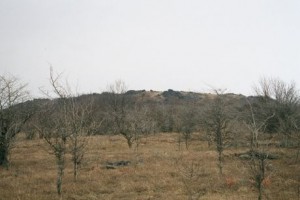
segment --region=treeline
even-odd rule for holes
[[[281,145],[292,145],[296,140],[290,140],[288,135],[292,135],[298,130],[299,114],[299,98],[297,89],[294,84],[287,84],[279,80],[269,79],[270,80],[262,79],[255,89],[256,95],[247,97],[243,95],[237,95],[224,91],[217,93],[213,89],[211,93],[203,93],[185,92],[170,90],[162,92],[141,90],[137,91],[131,90],[127,91],[124,82],[113,84],[124,84],[121,91],[110,88],[111,91],[104,92],[100,94],[96,93],[68,97],[67,101],[74,102],[78,107],[88,105],[90,111],[89,115],[85,121],[93,121],[86,135],[124,134],[133,130],[133,126],[144,126],[142,127],[134,127],[142,130],[143,134],[147,134],[161,132],[203,132],[207,131],[207,124],[208,112],[214,105],[216,98],[222,98],[229,119],[230,119],[233,132],[237,132],[235,138],[243,140],[245,136],[245,123],[252,120],[251,109],[257,121],[264,122],[269,116],[273,116],[266,121],[261,131],[268,134],[280,134],[283,139]],[[29,139],[39,135],[35,127],[41,117],[39,113],[43,116],[48,116],[51,114],[42,112],[49,103],[55,105],[54,113],[58,114],[61,109],[60,98],[52,99],[37,99],[26,102],[22,104],[22,109],[36,109],[36,114],[23,126],[23,130]]]
[[[66,98],[67,103],[73,102],[79,107],[84,105],[88,105],[91,111],[89,115],[89,120],[93,120],[93,125],[87,134],[92,135],[119,134],[121,127],[116,127],[123,125],[124,127],[126,123],[130,124],[130,120],[136,119],[143,116],[143,121],[147,121],[149,127],[147,132],[151,133],[164,132],[178,132],[189,127],[192,132],[201,131],[201,122],[205,111],[212,103],[216,95],[212,94],[188,93],[170,90],[164,92],[150,91],[135,91],[131,90],[123,93],[108,92],[88,94]],[[36,109],[36,114],[24,125],[22,130],[27,134],[28,139],[39,136],[34,128],[42,116],[51,115],[51,113],[45,113],[46,107],[50,104],[55,107],[53,112],[57,114],[62,110],[62,99],[56,98],[54,99],[36,99],[28,101],[19,105],[20,109]],[[242,110],[247,98],[241,95],[228,94],[224,94],[224,98],[228,101],[228,106],[235,110],[239,109]]]

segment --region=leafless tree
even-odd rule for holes
[[[141,137],[143,137],[147,134],[153,132],[156,126],[154,120],[150,117],[151,113],[148,106],[144,104],[143,99],[138,99],[135,95],[127,93],[127,86],[122,80],[118,80],[113,84],[108,87],[109,92],[105,95],[107,95],[107,103],[108,107],[107,112],[108,120],[112,121],[113,134],[121,134],[126,140],[129,148],[132,148],[135,143],[135,149],[138,151],[139,146]]]
[[[78,175],[78,171],[81,163],[83,159],[85,153],[85,149],[87,142],[87,133],[91,134],[89,130],[94,128],[95,124],[93,123],[92,112],[92,103],[90,98],[88,102],[82,103],[78,102],[78,98],[77,100],[73,97],[69,99],[69,107],[67,119],[70,131],[70,144],[73,166],[73,171],[74,179],[76,182]]]
[[[263,104],[259,108],[260,112],[256,113],[261,115],[265,118],[273,112],[275,113],[275,116],[268,120],[266,123],[267,130],[272,130],[282,136],[281,147],[297,147],[298,149],[295,158],[295,162],[298,163],[298,161],[300,150],[300,110],[300,99],[299,92],[296,86],[295,82],[287,83],[279,79],[270,78],[270,79],[263,78],[260,81],[258,86],[256,86],[256,94],[264,98]],[[262,164],[267,163],[262,160],[260,162],[261,166],[260,169],[263,170]],[[297,182],[297,177],[290,177]],[[259,186],[262,184],[256,184]],[[260,117],[260,121],[262,121]],[[299,189],[297,192],[299,193]]]
[[[272,87],[272,81],[273,83],[272,79],[269,79],[265,77],[263,77],[259,80],[259,84],[254,86],[254,91],[255,91],[257,95],[267,98],[272,98],[273,94]]]
[[[294,82],[286,83],[279,79],[269,78],[271,79],[263,78],[259,81],[259,85],[254,88],[256,94],[264,99],[263,103],[260,107],[260,114],[264,116],[261,117],[264,119],[271,114],[275,113],[275,115],[266,125],[266,130],[273,131],[280,133],[284,136],[283,145],[285,146],[289,146],[290,138],[292,138],[297,131],[297,129],[294,122],[299,120],[299,116],[298,112],[300,104],[300,100],[299,93]]]
[[[72,156],[74,180],[77,180],[79,166],[82,161],[85,152],[86,138],[84,137],[91,122],[88,118],[92,109],[90,102],[83,104],[79,102],[78,97],[74,96],[68,84],[61,84],[61,74],[55,75],[51,67],[50,74],[50,83],[55,95],[56,99],[52,99],[43,109],[39,119],[40,123],[36,127],[42,135],[45,140],[49,145],[56,158],[58,171],[57,182],[57,191],[60,196],[62,193],[62,183],[65,166],[65,155],[70,152]]]
[[[181,147],[181,141],[183,138],[185,145],[186,149],[188,149],[190,140],[191,140],[192,134],[196,129],[196,113],[195,109],[197,109],[192,105],[186,104],[188,105],[184,105],[178,106],[178,110],[175,115],[175,124],[176,130],[179,134],[178,142],[179,144],[179,150]]]
[[[68,133],[64,125],[63,116],[62,118],[62,113],[57,111],[57,105],[55,100],[52,100],[51,103],[47,103],[43,108],[40,114],[39,121],[38,125],[36,125],[37,130],[38,130],[44,139],[50,147],[52,152],[56,158],[57,172],[57,184],[56,182],[57,189],[57,193],[62,196],[62,188],[63,178],[65,166],[65,156],[67,152],[67,141],[70,135]]]
[[[250,171],[250,175],[254,182],[255,188],[257,189],[258,193],[258,200],[261,200],[263,197],[264,188],[264,184],[263,184],[267,177],[267,173],[268,173],[267,167],[269,164],[268,159],[271,157],[269,153],[266,149],[267,145],[269,144],[262,146],[261,148],[259,143],[260,139],[259,137],[263,131],[267,122],[275,116],[275,114],[271,115],[261,122],[257,122],[251,103],[247,100],[247,101],[249,105],[251,116],[249,121],[245,122],[246,126],[251,134],[250,144],[250,149],[248,153],[250,154],[250,160],[247,165]]]
[[[212,104],[208,110],[207,110],[204,121],[204,125],[205,125],[207,130],[209,133],[213,138],[213,142],[214,142],[216,146],[216,150],[218,153],[218,165],[220,174],[222,174],[223,164],[223,152],[226,145],[229,141],[230,137],[230,111],[227,105],[226,106],[224,91],[220,90],[214,90],[216,96],[215,97]]]
[[[259,154],[254,154],[256,153],[252,152],[253,156],[252,154],[251,159],[249,163],[250,175],[254,182],[254,185],[258,192],[258,200],[262,200],[264,192],[264,184],[263,184],[267,177],[268,156],[268,154],[264,154],[260,152]]]
[[[128,122],[130,125],[129,131],[133,136],[132,143],[134,143],[136,152],[138,153],[141,138],[146,136],[154,132],[156,124],[155,123],[151,118],[149,115],[150,112],[148,107],[147,106],[139,105],[135,105],[134,109],[130,112],[130,116]]]
[[[22,103],[29,99],[29,94],[26,88],[26,84],[23,84],[20,80],[13,76],[2,76],[1,74],[0,79],[0,165],[8,167],[9,165],[9,154],[15,138],[17,134],[21,131],[21,128],[30,117],[33,114],[25,109],[20,109],[20,103]]]
[[[182,157],[180,157],[176,160],[175,165],[177,170],[180,178],[180,180],[183,184],[183,188],[185,192],[186,191],[188,200],[197,200],[199,199],[206,194],[207,183],[204,183],[203,180],[204,177],[208,176],[208,175],[204,170],[200,162],[191,160],[187,160]]]
[[[68,123],[67,119],[68,115],[68,104],[67,102],[70,97],[68,91],[60,82],[61,75],[55,75],[52,68],[50,70],[50,83],[57,98],[52,100],[44,106],[40,114],[39,123],[36,127],[44,139],[50,147],[53,154],[55,155],[57,167],[57,183],[56,183],[58,195],[62,196],[62,188],[63,178],[65,166],[65,156],[67,152],[67,143],[70,136],[70,132],[67,127]],[[52,98],[46,90],[45,94],[49,95],[48,97]]]
[[[267,117],[266,118],[266,119],[261,122],[257,122],[253,109],[252,105],[251,104],[247,98],[246,100],[249,106],[251,115],[250,120],[247,122],[245,122],[246,127],[247,127],[251,134],[250,138],[250,147],[251,151],[252,151],[258,148],[259,144],[259,140],[258,138],[261,132],[263,132],[264,129],[268,121],[268,120],[272,119],[275,115],[275,113]]]
[[[284,134],[285,140],[285,146],[289,146],[289,139],[290,139],[296,136],[297,137],[298,130],[297,129],[294,122],[300,120],[299,115],[299,111],[300,101],[299,94],[296,88],[296,86],[294,82],[287,84],[279,80],[278,80],[274,82],[274,92],[276,96],[276,106],[277,116],[279,123],[279,131]]]
[[[108,101],[108,105],[109,109],[108,112],[109,116],[113,123],[114,133],[121,134],[126,140],[129,148],[131,148],[133,143],[134,137],[134,135],[130,129],[131,129],[130,119],[129,118],[130,114],[129,114],[131,107],[130,109],[130,104],[131,102],[128,95],[126,95],[127,87],[125,83],[121,80],[117,80],[115,83],[109,86]]]

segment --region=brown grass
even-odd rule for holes
[[[216,161],[216,154],[213,148],[208,148],[205,142],[197,140],[192,141],[190,149],[178,151],[177,134],[160,134],[142,139],[138,154],[133,150],[128,149],[126,142],[121,136],[93,136],[88,138],[88,144],[84,162],[81,167],[77,183],[73,182],[72,165],[69,156],[64,176],[63,185],[63,199],[73,200],[122,199],[134,200],[153,199],[164,199],[176,200],[188,199],[188,194],[187,186],[193,189],[206,192],[200,199],[215,200],[219,199],[238,200],[246,200],[257,199],[257,195],[246,164],[235,157],[234,153],[245,151],[247,149],[230,149],[225,151],[224,176],[219,176]],[[49,154],[49,150],[43,140],[38,139],[31,141],[19,138],[11,154],[11,166],[9,170],[0,168],[0,199],[7,200],[11,199],[32,200],[40,200],[59,199],[56,193],[56,168],[54,156]],[[297,191],[299,184],[297,177],[300,171],[299,164],[293,162],[295,150],[291,149],[275,149],[271,150],[281,155],[279,160],[271,161],[273,170],[264,182],[266,189],[265,193],[271,199],[298,199]],[[105,168],[106,161],[116,161],[119,160],[128,160],[132,161],[131,165],[113,170],[109,170]],[[189,166],[195,163],[199,165],[195,169],[198,179],[188,178]]]

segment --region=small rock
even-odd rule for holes
[[[252,158],[251,157],[249,154],[243,154],[239,155],[239,158],[244,160],[248,160]]]
[[[106,167],[108,169],[115,169],[119,167],[127,166],[132,162],[128,161],[120,160],[122,161],[111,162],[107,162]]]

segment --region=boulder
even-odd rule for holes
[[[128,166],[131,162],[132,161],[128,161],[120,160],[122,161],[111,162],[107,162],[106,167],[106,169],[115,169],[121,167]]]

